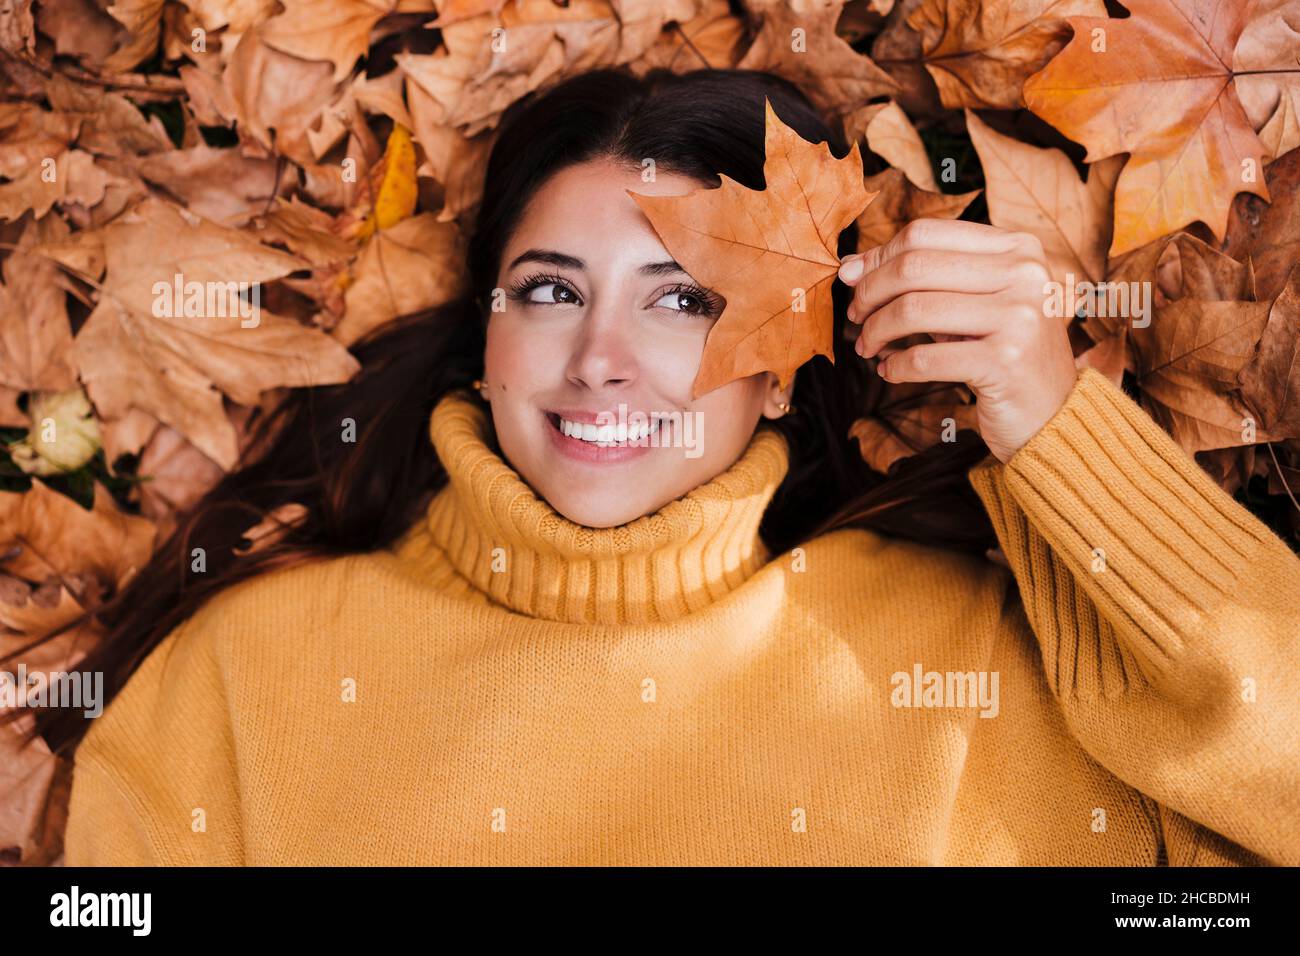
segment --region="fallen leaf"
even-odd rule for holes
[[[457,224],[440,222],[432,214],[424,213],[402,221],[392,228],[376,233],[365,245],[354,269],[353,277],[345,292],[346,308],[344,318],[333,330],[334,338],[348,346],[377,327],[402,315],[413,313],[448,301],[465,291],[465,276],[463,268],[464,240]]]
[[[765,190],[751,190],[723,174],[720,188],[696,190],[685,196],[648,196],[629,192],[672,255],[696,281],[722,295],[727,305],[709,333],[693,390],[696,397],[732,380],[769,370],[777,374],[783,388],[792,380],[796,369],[817,354],[833,359],[831,285],[839,268],[838,235],[875,197],[864,188],[860,153],[855,143],[846,158],[834,159],[826,143],[811,145],[780,120],[765,97]]]
[[[843,113],[873,98],[898,92],[899,84],[865,55],[854,50],[835,31],[845,0],[769,0],[763,3],[749,5],[760,13],[763,23],[738,68],[771,71],[792,81],[808,94],[816,106],[823,111]]]
[[[846,135],[854,139],[864,138],[869,149],[891,166],[902,170],[910,181],[919,188],[931,192],[939,192],[939,187],[934,178],[929,156],[917,131],[902,109],[894,103],[868,105],[845,118]]]
[[[1245,4],[1235,0],[1128,0],[1131,16],[1126,19],[1069,18],[1075,34],[1063,51],[1024,84],[1027,107],[1073,139],[1086,145],[1088,163],[1121,153],[1130,154],[1117,182],[1111,255],[1120,255],[1199,220],[1218,237],[1224,236],[1229,208],[1238,191],[1270,198],[1262,180],[1263,149],[1237,97],[1229,62],[1245,23]]]
[[[1245,111],[1265,147],[1265,158],[1268,162],[1300,145],[1300,0],[1255,0],[1249,11],[1250,19],[1243,31],[1234,51],[1232,63],[1236,90]]]
[[[1244,400],[1257,414],[1261,429],[1271,434],[1291,438],[1300,438],[1300,265],[1292,268],[1287,284],[1269,307],[1267,322],[1259,339],[1257,351],[1240,371],[1239,380]]]
[[[236,437],[222,406],[222,392],[240,404],[253,405],[263,390],[284,385],[324,384],[345,381],[359,368],[355,360],[329,336],[263,310],[250,327],[230,303],[216,315],[178,315],[179,303],[168,309],[160,294],[174,298],[175,281],[224,296],[236,283],[258,283],[277,278],[305,265],[301,260],[259,243],[252,235],[183,216],[166,204],[152,199],[104,230],[107,268],[101,300],[74,340],[74,351],[82,380],[101,415],[119,417],[132,407],[140,408],[181,432],[215,462],[227,470],[236,464]]]
[[[396,6],[396,0],[282,0],[284,12],[266,22],[260,31],[263,42],[279,50],[307,60],[324,60],[334,65],[333,79],[338,82],[346,77],[358,59],[366,54],[371,29]]]
[[[1001,228],[1032,233],[1041,241],[1053,281],[1072,289],[1080,280],[1098,284],[1105,278],[1112,217],[1112,196],[1122,159],[1114,158],[1097,162],[1089,168],[1087,183],[1081,181],[1068,157],[1059,150],[1037,148],[996,132],[971,111],[966,111],[967,127],[983,167],[990,221]]]
[[[887,243],[909,222],[922,218],[954,219],[959,217],[978,194],[979,190],[958,194],[947,194],[926,191],[915,186],[900,170],[891,168],[866,179],[864,185],[868,192],[879,194],[856,220],[859,234],[856,253]]]
[[[1239,194],[1234,202],[1225,241],[1221,251],[1238,260],[1250,259],[1255,270],[1259,298],[1268,299],[1278,295],[1293,264],[1300,260],[1300,149],[1293,149],[1273,162],[1266,170],[1266,183],[1272,200],[1269,204],[1252,194]]]
[[[1024,105],[1022,90],[1025,79],[1043,67],[1062,47],[1069,33],[1063,18],[1079,16],[1103,17],[1106,9],[1100,0],[925,0],[907,17],[907,24],[921,35],[921,50],[926,68],[934,79],[944,107],[1013,109]]]
[[[63,391],[75,387],[75,371],[71,360],[72,336],[65,303],[65,295],[57,280],[58,269],[52,261],[32,251],[44,230],[35,222],[28,222],[18,247],[9,254],[2,265],[4,284],[0,288],[0,384],[21,391]]]

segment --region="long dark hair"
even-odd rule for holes
[[[256,428],[248,461],[224,478],[180,520],[175,531],[125,589],[94,612],[105,635],[78,667],[104,673],[105,703],[113,698],[148,653],[215,593],[261,573],[306,560],[376,550],[392,542],[411,526],[447,477],[427,437],[427,422],[437,400],[454,388],[476,396],[471,383],[482,374],[488,299],[495,284],[500,255],[528,200],[549,175],[572,164],[603,156],[639,167],[649,157],[659,168],[715,184],[720,173],[756,190],[764,187],[764,97],[783,120],[809,142],[827,142],[837,159],[849,149],[793,84],[768,73],[743,70],[704,70],[678,75],[658,69],[639,78],[619,69],[587,73],[513,105],[505,115],[486,170],[486,187],[468,249],[470,290],[462,299],[385,324],[352,347],[363,369],[347,384],[296,390]],[[848,433],[853,422],[877,408],[884,387],[842,334],[850,290],[835,282],[835,363],[819,356],[799,370],[792,399],[796,411],[769,424],[783,433],[790,447],[790,469],[765,514],[759,533],[774,555],[838,527],[855,526],[945,547],[982,552],[994,540],[987,518],[966,479],[966,470],[986,453],[974,433],[908,460],[885,477],[867,467]],[[70,752],[89,726],[80,710],[38,710],[35,730],[55,752]],[[305,518],[268,547],[240,553],[244,532],[275,510],[293,503],[305,508]],[[857,233],[852,226],[841,234],[839,254],[853,252]],[[193,548],[205,549],[206,569],[193,574],[189,560]],[[356,422],[356,442],[338,440],[342,419]]]

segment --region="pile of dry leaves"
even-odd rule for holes
[[[358,369],[346,347],[377,325],[460,294],[465,233],[482,189],[483,164],[503,110],[520,97],[597,66],[768,69],[796,81],[859,147],[873,201],[858,218],[863,249],[887,240],[913,217],[967,217],[1037,234],[1048,254],[1080,360],[1128,383],[1151,414],[1228,489],[1293,540],[1300,523],[1292,490],[1300,488],[1300,0],[1004,0],[115,0],[12,0],[0,16],[0,519],[0,656],[17,650],[119,590],[174,525],[175,518],[239,460],[250,420],[296,386],[347,381]],[[17,726],[0,727],[0,861],[41,865],[58,859],[69,767],[39,748],[15,749]],[[881,414],[854,427],[863,455],[879,470],[939,440],[945,419],[971,425],[970,397],[960,386],[891,386]],[[189,281],[221,287],[232,280],[260,290],[260,323],[181,307]],[[78,629],[22,657],[30,670],[66,667],[96,636]],[[157,310],[158,286],[176,279],[174,308]]]

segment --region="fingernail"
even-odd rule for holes
[[[839,278],[843,281],[848,282],[856,281],[862,276],[864,269],[864,264],[861,256],[856,255],[851,258],[847,258],[841,265],[838,271]]]
[[[864,353],[863,340],[860,336],[855,343],[855,350],[861,357]]]

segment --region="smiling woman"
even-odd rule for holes
[[[601,70],[512,107],[493,149],[469,257],[471,296],[383,329],[355,349],[365,371],[351,384],[296,393],[267,427],[261,456],[217,486],[108,612],[109,638],[82,667],[106,672],[111,705],[93,728],[69,714],[42,715],[47,740],[78,747],[67,840],[68,864],[200,864],[1300,864],[1300,740],[1296,735],[1300,564],[1287,547],[1208,479],[1121,391],[1093,371],[1076,376],[1061,324],[1041,318],[1042,251],[1023,236],[969,223],[916,222],[886,246],[853,256],[853,230],[840,235],[833,363],[813,358],[786,388],[764,371],[694,396],[691,387],[725,298],[682,270],[627,192],[675,197],[728,178],[763,188],[765,99],[802,138],[848,152],[793,86],[766,74],[735,70],[635,77]],[[848,431],[879,397],[878,369],[892,381],[965,381],[976,395],[985,445],[968,433],[884,479],[865,468]],[[269,544],[240,550],[242,528],[292,504],[299,517]],[[1009,568],[984,559],[993,531]],[[357,423],[356,443],[338,439],[343,419]]]

